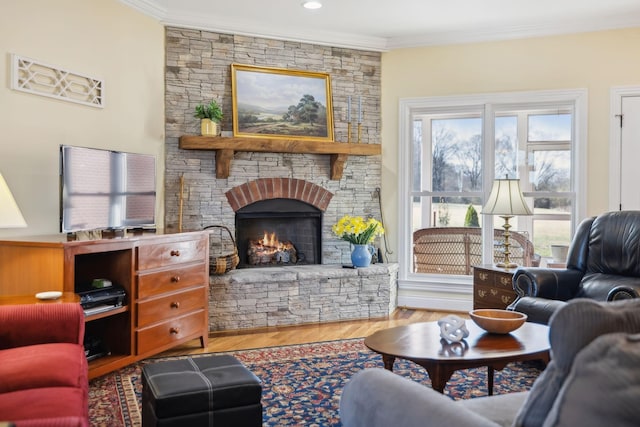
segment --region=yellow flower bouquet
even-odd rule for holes
[[[340,238],[353,244],[369,244],[378,236],[382,235],[384,231],[382,224],[374,218],[370,218],[365,221],[361,216],[353,217],[345,214],[337,223],[333,225],[332,230],[334,234]]]

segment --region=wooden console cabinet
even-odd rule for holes
[[[55,290],[67,292],[76,292],[89,286],[95,278],[105,278],[124,288],[127,296],[124,306],[109,311],[87,316],[85,336],[101,339],[109,354],[89,362],[89,377],[94,378],[193,339],[200,338],[203,348],[208,343],[209,233],[204,231],[170,234],[136,234],[106,239],[69,241],[65,235],[26,237],[0,241],[0,296],[33,295],[38,292]]]
[[[504,309],[515,300],[517,295],[513,289],[512,280],[515,269],[505,269],[489,264],[487,265],[473,266],[473,308],[478,309],[493,308]]]

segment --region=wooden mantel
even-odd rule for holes
[[[315,154],[330,154],[330,178],[335,181],[342,178],[345,163],[349,155],[371,156],[381,154],[381,144],[363,144],[289,139],[234,137],[188,136],[181,136],[179,142],[179,148],[191,150],[216,150],[216,178],[228,178],[230,171],[230,163],[236,151],[247,152],[269,152]]]

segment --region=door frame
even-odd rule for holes
[[[640,86],[621,86],[619,87],[612,87],[610,91],[610,114],[609,171],[609,210],[614,211],[619,210],[620,204],[620,185],[619,187],[621,168],[621,139],[622,133],[619,120],[616,116],[621,114],[622,100],[623,96],[640,96]]]

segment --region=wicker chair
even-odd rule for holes
[[[413,235],[414,272],[447,274],[472,275],[472,266],[482,264],[482,242],[481,229],[474,227],[436,227],[416,230]],[[510,259],[517,264],[524,266],[533,266],[537,263],[532,242],[522,233],[510,231]],[[494,260],[498,262],[504,260],[504,229],[494,229]]]

